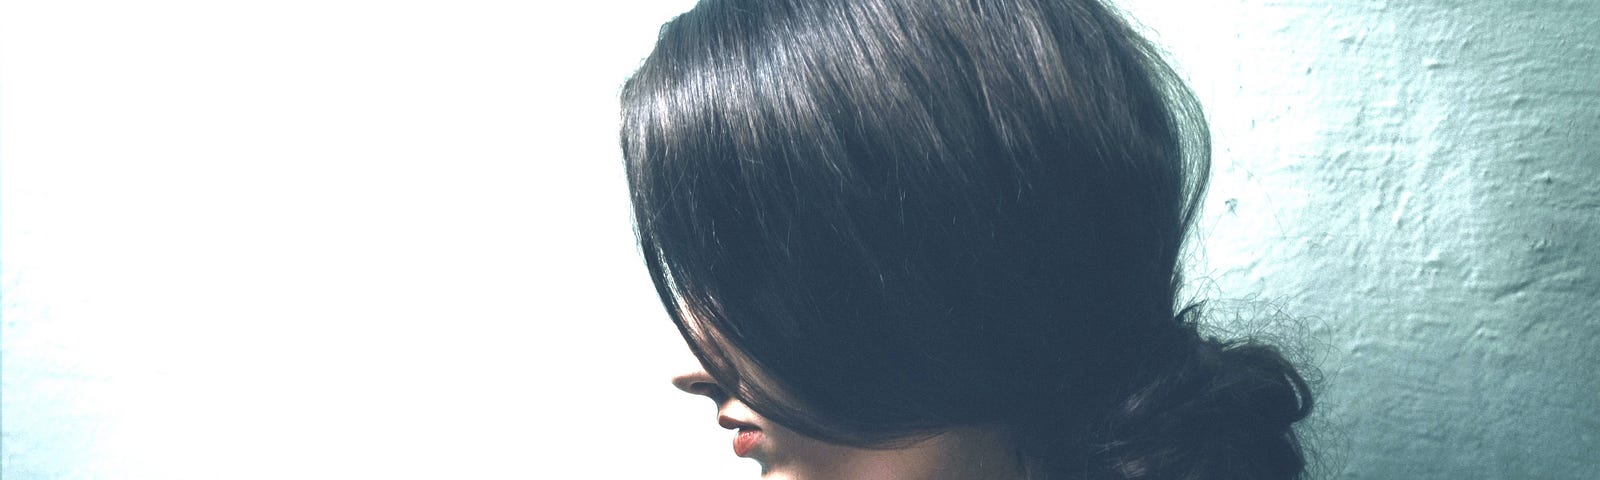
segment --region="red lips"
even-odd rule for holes
[[[762,437],[762,433],[760,429],[754,425],[749,423],[738,421],[726,416],[719,416],[718,423],[721,427],[728,429],[737,429],[738,431],[733,443],[734,452],[737,456],[745,457],[748,452],[755,447]]]
[[[740,457],[745,457],[748,452],[753,449],[762,437],[761,430],[745,429],[740,429],[734,440],[733,445],[734,453]]]

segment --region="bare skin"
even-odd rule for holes
[[[718,421],[726,428],[758,431],[757,439],[744,455],[761,463],[763,480],[1015,480],[1021,478],[1013,451],[998,429],[985,427],[958,427],[907,447],[892,449],[865,449],[828,443],[801,435],[764,418],[736,399],[720,394],[722,390],[704,370],[698,370],[673,377],[673,385],[687,393],[705,396],[718,402]]]

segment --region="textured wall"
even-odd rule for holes
[[[1600,463],[1600,269],[1600,1],[1423,0],[1393,1],[1164,2],[1129,0],[1126,6],[1159,34],[1204,98],[1217,136],[1216,169],[1195,270],[1198,292],[1271,301],[1315,334],[1307,347],[1326,374],[1322,426],[1311,429],[1339,479],[1595,478]]]

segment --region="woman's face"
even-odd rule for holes
[[[711,398],[717,405],[717,424],[732,431],[733,454],[755,460],[762,466],[762,479],[783,480],[844,480],[857,479],[890,480],[910,479],[925,480],[1016,479],[1015,458],[995,428],[958,428],[904,448],[890,449],[868,449],[832,444],[804,436],[766,419],[732,397],[702,369],[674,377],[673,384],[684,392]]]

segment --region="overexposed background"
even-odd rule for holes
[[[632,241],[616,135],[618,86],[649,50],[659,24],[693,5],[689,0],[598,0],[579,2],[318,0],[267,2],[20,0],[0,4],[0,471],[5,480],[353,478],[755,478],[756,465],[731,455],[731,435],[715,426],[710,402],[673,391],[666,379],[694,363],[658,305]],[[1349,479],[1590,478],[1600,465],[1600,324],[1600,243],[1600,35],[1600,3],[1592,1],[1474,0],[1125,0],[1125,4],[1167,48],[1206,104],[1217,139],[1215,174],[1191,261],[1193,293],[1266,302],[1298,319],[1283,325],[1325,376],[1318,416],[1308,428],[1324,476]]]
[[[650,50],[659,24],[693,4],[687,1],[575,2],[318,0],[281,2],[8,1],[0,15],[0,123],[3,254],[3,477],[9,479],[659,478],[662,472],[702,470],[711,478],[751,477],[756,467],[731,455],[731,438],[715,425],[711,405],[680,394],[667,382],[675,366],[694,365],[656,301],[634,247],[616,137],[619,84]]]

